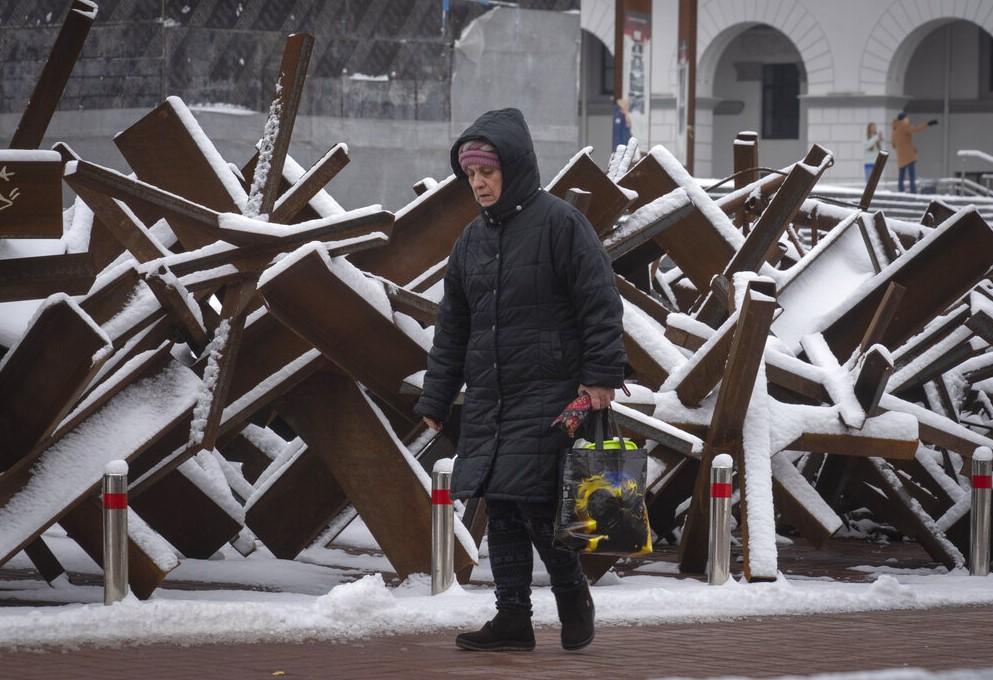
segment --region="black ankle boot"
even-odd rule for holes
[[[577,590],[555,594],[559,617],[562,626],[561,633],[561,643],[563,648],[567,650],[577,650],[587,646],[593,641],[595,633],[594,629],[595,611],[588,585],[585,583]]]
[[[499,610],[494,618],[483,625],[479,631],[459,634],[456,639],[456,645],[460,648],[473,651],[532,651],[535,647],[535,640],[530,613],[525,611]]]

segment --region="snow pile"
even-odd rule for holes
[[[324,595],[312,597],[243,591],[218,594],[175,591],[162,591],[146,603],[130,599],[108,607],[98,604],[44,608],[0,608],[0,647],[7,649],[44,646],[73,647],[83,644],[110,646],[158,643],[189,644],[357,640],[376,635],[406,634],[477,627],[494,614],[491,589],[454,586],[444,594],[431,597],[429,578],[415,575],[398,588],[388,588],[379,574],[335,587]],[[696,581],[637,575],[617,580],[617,585],[592,589],[600,625],[623,625],[726,621],[746,616],[797,615],[832,612],[853,612],[893,609],[924,609],[943,606],[993,604],[993,578],[975,578],[958,571],[946,575],[914,576],[879,575],[873,583],[834,583],[808,580],[794,581],[781,577],[770,583],[745,584],[732,580],[721,586],[708,586]],[[548,587],[537,587],[533,596],[535,625],[558,625],[554,597]]]

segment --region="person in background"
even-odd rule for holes
[[[571,439],[552,423],[577,394],[588,394],[594,410],[607,408],[624,379],[623,308],[609,258],[593,227],[579,210],[542,189],[533,144],[524,116],[516,108],[486,112],[457,139],[451,150],[451,167],[460,181],[468,183],[481,212],[465,229],[451,250],[423,391],[414,411],[436,432],[447,422],[452,404],[465,382],[460,431],[451,484],[453,498],[484,497],[487,509],[489,557],[496,588],[496,616],[477,631],[457,635],[456,646],[473,651],[528,651],[535,648],[531,597],[532,561],[535,548],[546,566],[562,625],[561,644],[567,650],[579,649],[593,642],[595,609],[577,552],[554,545],[554,520],[559,490],[559,465]]]
[[[898,192],[904,192],[904,183],[905,175],[909,177],[910,193],[916,193],[916,161],[918,160],[917,151],[912,142],[912,135],[922,131],[930,126],[937,125],[938,121],[934,119],[914,127],[905,111],[901,111],[892,123],[891,143],[896,153],[898,169]]]
[[[865,180],[868,181],[873,170],[878,153],[882,150],[882,135],[877,130],[876,123],[870,122],[867,127],[864,148],[864,160]]]

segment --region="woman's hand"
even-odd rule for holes
[[[425,416],[422,419],[425,424],[432,430],[437,432],[441,431],[443,427],[443,423],[441,423]]]
[[[613,388],[579,385],[578,394],[588,394],[591,399],[591,405],[594,410],[601,410],[609,407],[614,397],[615,391]]]

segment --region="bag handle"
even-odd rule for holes
[[[594,413],[597,415],[594,424],[594,439],[596,450],[604,450],[604,431],[612,429],[614,434],[610,439],[616,439],[619,443],[621,451],[625,450],[624,441],[620,428],[618,425],[612,408],[609,406]]]

